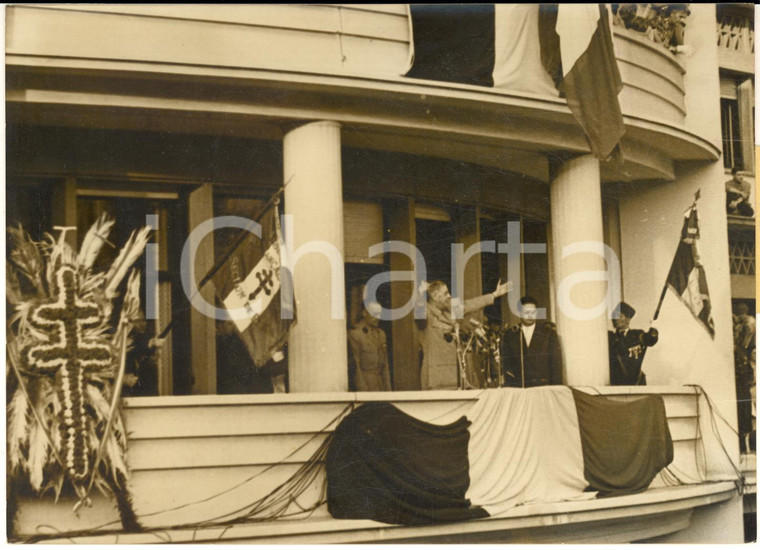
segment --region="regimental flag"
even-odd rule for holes
[[[619,495],[646,490],[657,474],[673,460],[674,453],[662,396],[642,396],[621,402],[558,385],[526,389],[486,389],[464,416],[457,412],[449,424],[433,424],[406,414],[389,403],[374,402],[362,405],[342,420],[332,436],[326,458],[328,511],[336,518],[369,519],[395,524],[419,524],[501,516],[521,505],[592,499],[597,495]]]
[[[226,259],[213,277],[218,297],[230,315],[240,336],[257,367],[263,367],[287,341],[289,328],[295,317],[287,308],[292,304],[292,281],[287,271],[282,269],[284,248],[279,228],[278,209],[276,205],[268,208],[261,218],[261,237],[249,232]],[[281,294],[285,296],[286,300],[281,300]],[[283,311],[282,302],[286,307]]]
[[[558,90],[564,94],[574,117],[587,135],[592,153],[601,158],[607,158],[616,148],[625,130],[617,96],[623,87],[614,53],[606,8],[600,4],[581,5],[429,4],[419,5],[411,4],[410,8],[412,25],[413,63],[406,76],[417,78],[486,86],[533,94],[558,96]]]
[[[696,200],[691,208],[686,212],[680,241],[668,275],[666,284],[690,310],[692,314],[704,327],[714,340],[715,334],[715,327],[711,311],[711,305],[704,268],[700,263],[697,244],[700,234]]]

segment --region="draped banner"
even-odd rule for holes
[[[704,267],[701,264],[697,246],[700,235],[699,226],[699,220],[696,203],[699,193],[692,206],[685,215],[680,241],[667,278],[666,284],[689,309],[694,317],[707,331],[714,340],[715,334],[715,326],[712,316],[710,299]]]
[[[554,30],[544,28],[543,32],[554,32],[558,35],[563,78],[559,88],[564,94],[575,119],[585,132],[592,153],[600,159],[607,159],[614,151],[626,131],[618,98],[623,86],[613,48],[612,38],[606,6],[597,4],[558,4]]]
[[[464,417],[449,425],[442,426],[426,423],[409,416],[388,403],[371,403],[362,406],[343,420],[336,429],[327,455],[328,507],[334,518],[372,519],[388,523],[407,524],[421,524],[439,521],[453,521],[488,516],[484,510],[471,506],[464,496],[470,483],[468,458],[469,422]]]
[[[539,5],[494,4],[413,4],[410,7],[412,23],[414,62],[406,77],[419,78],[501,88],[537,94],[557,96],[559,91],[542,64],[541,49],[539,41]]]
[[[460,420],[445,426],[432,425],[405,414],[386,402],[363,405],[343,420],[336,430],[327,457],[328,510],[336,518],[370,519],[392,524],[419,524],[498,516],[519,505],[590,499],[645,490],[660,470],[673,460],[673,447],[661,396],[643,396],[624,401],[590,395],[566,387],[552,386],[527,389],[494,389],[484,391],[477,403]]]
[[[261,217],[261,236],[249,232],[221,265],[213,278],[217,294],[224,306],[232,315],[232,320],[256,367],[262,367],[287,343],[289,326],[294,322],[294,312],[285,312],[281,306],[293,303],[290,299],[281,300],[281,294],[292,295],[292,282],[287,272],[281,269],[283,248],[278,219],[279,211],[275,202]]]
[[[615,55],[606,6],[598,4],[528,4],[524,5],[484,4],[411,4],[413,64],[405,76],[410,77],[500,88],[512,91],[543,95],[557,96],[562,92],[575,119],[586,135],[592,153],[600,159],[610,158],[626,131],[618,98],[623,86]]]
[[[674,455],[673,444],[668,427],[664,403],[660,396],[642,396],[626,401],[618,401],[600,396],[595,396],[573,389],[572,391],[579,422],[580,436],[583,449],[584,476],[590,487],[599,492],[599,496],[613,496],[645,490],[660,470],[672,462]]]
[[[546,386],[521,390],[506,389],[486,391],[476,405],[468,412],[467,417],[472,423],[470,428],[471,436],[469,448],[471,483],[466,495],[473,502],[484,507],[492,517],[520,504],[594,498],[594,493],[584,493],[587,483],[583,476],[583,456],[577,416],[572,394],[563,386]]]

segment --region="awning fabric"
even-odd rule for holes
[[[597,490],[603,497],[644,490],[673,457],[673,446],[661,396],[642,396],[623,401],[557,386],[524,389],[503,388],[484,391],[467,414],[452,424],[443,426],[427,423],[405,414],[389,403],[366,403],[347,416],[335,430],[326,460],[328,509],[335,518],[369,519],[394,524],[420,524],[497,516],[520,505],[595,498]]]

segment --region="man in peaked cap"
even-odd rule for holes
[[[647,348],[655,345],[658,340],[658,331],[652,326],[647,332],[637,329],[630,329],[631,320],[636,313],[635,309],[625,302],[621,302],[614,311],[612,321],[615,331],[609,331],[608,335],[610,370],[610,385],[646,385],[646,377],[641,368],[645,353]]]

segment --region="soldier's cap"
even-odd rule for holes
[[[620,314],[624,315],[629,318],[633,318],[636,312],[634,308],[628,304],[624,302],[620,302],[615,309],[613,317],[616,317]]]

